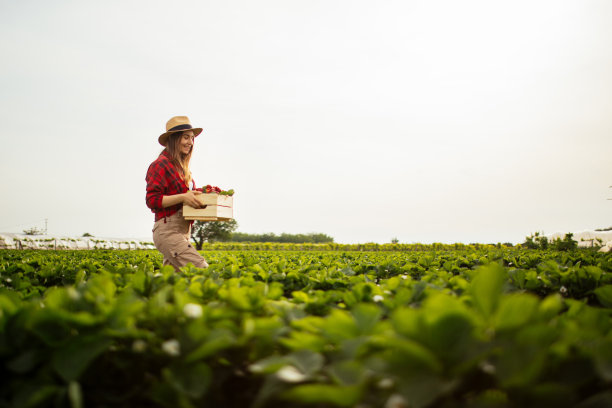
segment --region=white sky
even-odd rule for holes
[[[612,6],[609,0],[415,1],[266,0],[254,1],[65,1],[0,0],[0,181],[0,232],[19,232],[28,227],[43,227],[48,218],[50,234],[149,238],[154,216],[144,203],[146,169],[162,150],[157,141],[171,115],[186,115],[205,132],[197,138],[191,168],[197,183],[236,189],[235,216],[242,232],[326,233],[339,242],[388,242],[396,236],[401,242],[520,242],[532,232],[575,231],[612,226],[612,122]]]

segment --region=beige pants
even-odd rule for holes
[[[202,268],[208,267],[206,260],[202,257],[190,243],[191,224],[183,218],[181,209],[178,212],[165,219],[158,220],[154,223],[153,232],[153,240],[156,247],[163,255],[163,265],[172,265],[178,272],[180,268],[190,263],[197,267]]]

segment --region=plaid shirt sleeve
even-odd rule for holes
[[[166,155],[164,151],[149,167],[146,176],[147,187],[146,188],[146,204],[156,215],[156,220],[169,216],[181,208],[181,204],[165,208],[162,205],[162,197],[166,196],[178,194],[186,192],[188,189],[183,180]]]

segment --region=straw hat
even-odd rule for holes
[[[180,132],[187,130],[193,130],[194,136],[198,136],[202,132],[203,128],[193,128],[190,123],[188,116],[175,116],[170,119],[166,124],[166,132],[160,135],[158,139],[159,143],[163,146],[166,146],[168,137],[173,133]]]

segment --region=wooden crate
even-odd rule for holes
[[[233,219],[233,197],[214,193],[197,195],[196,198],[207,207],[198,209],[192,207],[184,204],[183,207],[183,217],[187,220],[216,221],[228,221]]]

